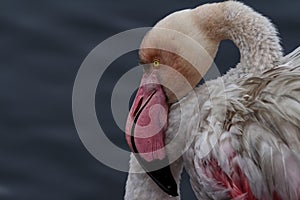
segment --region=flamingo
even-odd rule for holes
[[[169,15],[157,23],[154,28],[172,31],[162,33],[153,29],[148,32],[142,41],[139,53],[144,72],[139,89],[129,113],[126,125],[126,139],[131,150],[130,169],[126,185],[125,199],[180,199],[180,190],[178,186],[183,168],[188,172],[194,193],[198,199],[300,199],[300,47],[284,57],[277,31],[268,19],[242,3],[235,1],[227,1],[219,3],[207,4],[191,9],[178,11]],[[197,85],[212,64],[220,41],[230,38],[240,50],[240,63],[221,77],[211,80],[200,86]],[[186,36],[197,42],[195,46],[181,39],[177,34]],[[196,45],[201,45],[205,51],[196,51]],[[188,61],[180,55],[190,57]],[[187,84],[183,84],[181,80],[186,80]],[[166,46],[170,51],[163,50]],[[143,173],[133,173],[141,170]],[[175,157],[179,151],[180,156]]]

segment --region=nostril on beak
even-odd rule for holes
[[[141,97],[138,102],[137,106],[133,112],[133,117],[135,117],[137,113],[140,109],[142,105],[143,101],[143,97]]]

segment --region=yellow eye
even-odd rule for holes
[[[160,64],[159,60],[154,60],[153,63],[154,67],[158,67]]]

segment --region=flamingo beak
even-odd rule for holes
[[[177,189],[177,184],[172,174],[169,163],[168,157],[166,153],[164,139],[168,121],[168,106],[165,95],[162,88],[159,84],[155,74],[151,73],[152,74],[144,74],[138,91],[129,114],[126,125],[126,136],[127,142],[131,150],[135,155],[139,163],[146,172],[152,179],[163,191],[172,196],[178,196]]]

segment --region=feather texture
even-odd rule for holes
[[[225,199],[230,198],[253,199],[300,199],[300,83],[300,69],[299,65],[300,49],[298,49],[282,59],[280,65],[266,71],[260,76],[255,76],[233,83],[225,84],[226,102],[226,120],[220,120],[220,115],[214,115],[214,110],[221,110],[213,106],[210,98],[204,103],[202,109],[209,113],[205,115],[202,124],[199,129],[199,134],[195,139],[194,145],[184,156],[189,168],[194,189],[200,199]],[[210,84],[214,89],[210,88],[214,96],[219,97],[219,102],[214,103],[218,105],[224,105],[224,99],[216,80],[212,80]],[[210,127],[219,127],[222,123],[221,133]],[[213,140],[210,138],[218,138]]]
[[[194,18],[185,24],[184,18],[192,16],[207,19],[202,21],[196,20],[201,26],[201,33],[205,30],[206,37],[196,33],[200,30],[195,26],[189,31],[201,39],[215,35],[217,39],[230,39],[239,47],[241,56],[240,62],[236,67],[229,70],[227,74],[198,87],[177,102],[172,104],[169,110],[169,123],[165,140],[167,153],[171,160],[176,160],[176,155],[183,155],[171,165],[175,179],[179,183],[183,164],[190,177],[191,184],[198,199],[245,199],[250,200],[255,199],[270,200],[300,199],[300,47],[283,58],[279,38],[273,25],[268,19],[242,3],[234,1],[227,1],[223,3],[201,6],[195,9],[182,12],[182,18],[176,18],[176,24],[170,15],[161,25],[166,24],[175,30],[185,30]],[[125,199],[170,199],[144,174],[138,174],[130,173],[127,182]],[[140,169],[134,158],[131,158],[131,169]],[[207,45],[213,53],[213,45]],[[202,44],[207,44],[207,41],[198,41]],[[174,17],[181,16],[179,11]],[[208,8],[212,8],[212,13],[208,12]],[[183,26],[177,29],[177,23]],[[224,38],[219,38],[221,34]]]

